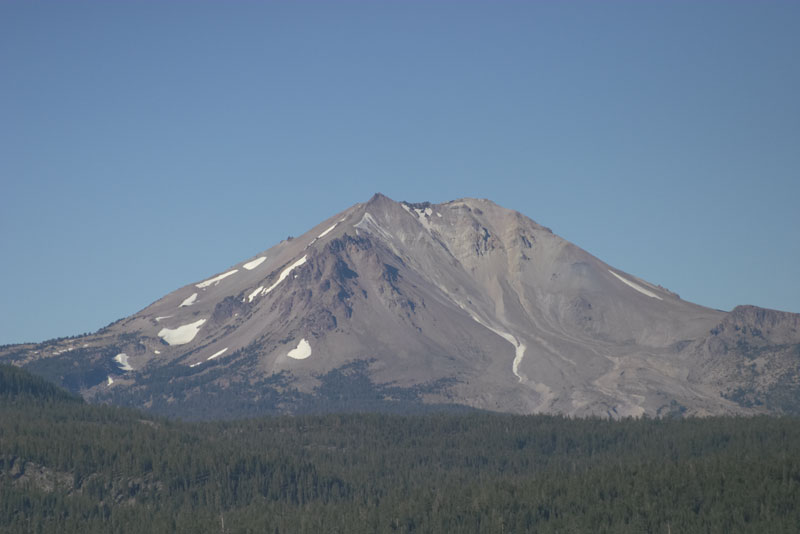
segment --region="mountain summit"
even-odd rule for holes
[[[677,294],[608,265],[526,217],[487,200],[466,198],[440,204],[399,202],[378,194],[328,219],[298,238],[291,238],[220,273],[178,289],[139,312],[88,336],[0,348],[0,360],[20,364],[93,400],[146,407],[167,414],[195,418],[337,410],[416,410],[463,407],[519,413],[555,413],[619,417],[645,415],[798,412],[800,315],[744,306],[726,313],[681,300]]]

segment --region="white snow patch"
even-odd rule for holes
[[[281,283],[291,272],[291,271],[305,263],[308,255],[304,255],[304,256],[291,265],[284,269],[280,274],[277,281],[273,285],[268,288],[263,290],[263,295],[265,295],[272,291],[275,287]]]
[[[401,204],[402,208],[408,212],[411,213],[411,209],[406,204],[402,203]]]
[[[154,350],[154,353],[158,355],[159,353],[160,355],[160,351],[158,350]]]
[[[196,287],[200,288],[204,288],[218,284],[222,280],[227,277],[239,271],[238,269],[234,269],[225,273],[224,273],[200,283],[196,284]]]
[[[190,306],[196,301],[198,295],[197,293],[193,293],[190,297],[186,298],[179,306],[179,307]]]
[[[171,318],[173,316],[171,315],[169,316],[165,316],[157,317],[155,318],[156,322],[158,322],[163,319]]]
[[[175,329],[163,328],[158,334],[158,336],[165,340],[170,345],[181,345],[191,342],[197,334],[200,328],[206,321],[206,319],[201,319],[196,322],[181,326]]]
[[[257,297],[259,293],[263,290],[263,286],[259,286],[261,287],[256,288],[252,293],[248,295],[248,299],[247,297],[248,302],[252,302],[253,299]]]
[[[262,256],[244,264],[243,263],[243,268],[247,270],[252,270],[259,266],[262,263],[267,259],[266,256]]]
[[[207,361],[214,359],[219,356],[226,352],[229,349],[226,347],[207,358]]]
[[[436,212],[436,215],[441,218],[442,216],[440,212]]]
[[[520,382],[523,382],[523,377],[518,371],[520,363],[521,363],[526,349],[526,345],[522,344],[521,342],[517,342],[515,349],[515,357],[512,363],[512,371],[515,376],[517,376]]]
[[[643,294],[649,297],[658,299],[659,300],[664,300],[654,293],[635,283],[623,277],[609,269],[608,271],[617,278],[624,283],[630,287]]]
[[[540,384],[529,380],[519,372],[519,367],[524,357],[524,354],[527,347],[511,334],[494,328],[479,318],[476,314],[472,312],[462,303],[458,300],[445,288],[440,286],[440,289],[447,295],[463,310],[468,313],[472,319],[483,326],[506,340],[514,346],[515,350],[515,357],[512,363],[512,372],[518,379],[520,383],[527,383],[532,384],[534,389],[548,399],[551,395],[550,389],[544,384]]]
[[[432,211],[430,208],[420,209],[415,208],[414,211],[416,212],[421,223],[425,228],[427,230],[430,232],[432,228],[429,218]]]
[[[311,347],[308,341],[304,338],[300,340],[300,341],[295,349],[290,350],[287,354],[290,358],[297,359],[299,360],[308,358],[311,355],[312,351]]]
[[[204,362],[197,362],[189,365],[191,366],[188,367],[192,368],[196,367],[202,364]]]
[[[113,378],[109,375],[107,377],[107,383],[109,386],[113,384],[114,382]]]
[[[124,371],[130,371],[134,370],[128,362],[128,355],[124,353],[120,353],[115,356],[114,359],[118,364],[120,369]]]
[[[511,334],[492,327],[482,321],[475,315],[471,315],[474,320],[496,334],[503,338],[514,346],[515,350],[515,357],[512,363],[512,373],[518,378],[519,382],[524,382],[525,380],[523,376],[519,373],[519,366],[523,359],[526,348],[526,345],[522,344],[516,337]]]
[[[337,222],[317,236],[318,240],[322,238],[333,230],[335,229],[335,228],[338,224],[338,222]]]
[[[291,265],[285,268],[280,274],[277,281],[267,288],[266,289],[262,286],[258,287],[249,294],[247,298],[248,302],[252,302],[256,297],[265,295],[272,291],[279,284],[296,268],[306,263],[307,255],[304,256]]]
[[[518,379],[520,383],[524,383],[536,391],[541,397],[541,401],[537,410],[547,406],[553,398],[554,395],[550,387],[543,383],[533,381],[522,375],[518,370],[524,356],[525,351],[527,347],[515,338],[512,334],[495,329],[485,323],[472,313],[471,315],[473,319],[484,326],[488,329],[510,342],[515,348],[515,357],[512,363],[512,372]]]

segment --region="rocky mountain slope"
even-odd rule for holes
[[[686,302],[668,290],[615,269],[524,216],[486,200],[463,199],[441,204],[396,202],[379,194],[330,218],[302,236],[285,241],[212,277],[180,288],[133,315],[88,336],[0,348],[0,361],[15,363],[54,380],[89,399],[138,406],[190,418],[241,416],[262,413],[373,409],[403,411],[460,406],[518,413],[557,413],[619,417],[644,415],[800,412],[800,315],[747,306],[726,313]]]

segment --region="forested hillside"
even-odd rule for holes
[[[282,417],[208,423],[182,423],[115,407],[89,405],[19,370],[2,367],[0,371],[0,532],[133,532],[275,532],[279,533],[326,532],[632,532],[798,532],[800,525],[800,427],[793,418],[630,419],[621,421],[485,414],[397,416],[366,414]]]

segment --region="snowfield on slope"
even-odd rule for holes
[[[118,364],[120,369],[124,371],[133,371],[133,369],[128,362],[128,355],[124,353],[120,353],[115,356],[114,359]]]
[[[338,224],[338,222],[337,222],[317,236],[317,239],[321,239],[333,230],[335,229],[335,228]]]
[[[206,361],[209,361],[214,359],[226,352],[228,350],[227,346],[226,348],[224,348],[219,351],[208,357]]]
[[[157,335],[170,345],[179,345],[186,344],[192,341],[199,331],[200,327],[206,322],[206,319],[201,319],[195,322],[173,329],[163,328]]]
[[[259,287],[248,295],[248,302],[252,302],[259,294],[266,295],[276,287],[296,268],[306,263],[307,255],[304,256],[291,265],[284,269],[280,274],[277,281],[271,286],[263,290],[263,286]]]
[[[190,297],[186,298],[179,306],[180,307],[191,306],[196,300],[198,295],[197,293],[193,293]]]
[[[608,271],[617,278],[624,283],[630,287],[643,294],[649,297],[654,298],[660,300],[664,300],[654,293],[635,283],[621,276],[613,271],[609,269]]]
[[[295,349],[290,350],[287,354],[290,358],[301,360],[307,358],[311,355],[312,351],[311,347],[308,341],[304,338],[300,340],[300,341]]]
[[[267,259],[266,256],[262,256],[244,264],[243,265],[242,267],[247,270],[252,270],[259,266],[262,263]]]
[[[234,269],[225,273],[224,273],[200,283],[196,284],[196,287],[203,289],[208,287],[212,285],[217,285],[219,282],[227,277],[232,275],[239,271],[238,269]]]

